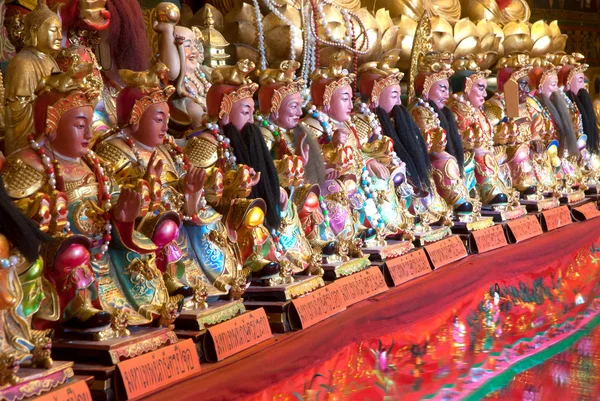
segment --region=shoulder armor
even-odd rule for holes
[[[307,128],[317,137],[318,137],[322,136],[324,132],[322,127],[319,121],[311,117],[306,117],[301,121],[301,125]]]
[[[132,155],[131,150],[122,140],[115,138],[99,144],[96,150],[96,154],[104,161],[109,163],[113,167],[115,171],[121,170],[126,164],[131,163],[133,154]]]
[[[531,96],[528,96],[527,99],[527,104],[539,113],[543,110],[540,107],[540,105],[536,99]]]
[[[499,102],[493,98],[484,103],[484,111],[486,116],[492,125],[493,126],[498,125],[505,116],[505,111]]]
[[[184,151],[192,165],[196,167],[206,168],[215,164],[218,159],[218,145],[213,137],[205,133],[203,133],[190,139],[187,144]]]
[[[24,198],[30,196],[39,191],[43,188],[47,180],[45,173],[30,165],[21,158],[12,156],[7,159],[7,164],[2,171],[2,174],[7,192],[10,197],[16,199]]]
[[[272,132],[268,129],[264,127],[260,126],[259,128],[266,144],[268,149],[272,150],[274,142],[275,141]]]
[[[364,144],[368,141],[372,134],[372,129],[369,122],[368,117],[361,113],[353,114],[351,121],[354,125],[356,129],[360,142]]]

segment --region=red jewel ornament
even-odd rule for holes
[[[28,136],[27,134],[27,140],[30,142],[34,140],[34,136],[33,134],[29,134]]]
[[[103,217],[105,217],[103,218],[107,221],[111,220],[111,216],[110,213],[106,212]]]
[[[103,253],[96,253],[94,256],[94,258],[97,260],[95,261],[100,261],[102,259],[103,255]]]
[[[112,238],[113,237],[109,234],[105,234],[103,237],[104,241],[110,242]]]

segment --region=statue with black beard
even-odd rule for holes
[[[546,139],[547,143],[553,140],[558,140],[558,151],[552,158],[553,165],[557,170],[557,184],[556,188],[563,198],[568,199],[569,203],[580,201],[584,198],[582,176],[582,172],[578,165],[578,161],[580,150],[576,131],[567,102],[558,85],[558,73],[561,68],[551,65],[544,67],[534,67],[529,74],[530,85],[536,88],[535,94],[532,100],[533,107],[537,109],[547,128]]]
[[[452,211],[436,191],[431,172],[431,167],[425,142],[409,112],[401,103],[401,91],[400,84],[403,74],[391,67],[390,58],[394,55],[391,51],[375,68],[371,62],[359,67],[359,89],[364,102],[359,113],[355,114],[354,120],[356,125],[360,124],[378,127],[376,134],[388,140],[396,155],[404,166],[400,168],[390,165],[391,173],[395,171],[394,180],[397,195],[409,206],[409,211],[418,218],[414,219],[415,234],[422,237],[425,233],[432,234],[434,230],[428,225],[438,223],[444,226],[452,226]]]
[[[427,144],[429,157],[437,190],[439,194],[452,208],[456,217],[459,221],[466,222],[477,220],[480,210],[481,204],[476,194],[471,194],[465,185],[464,154],[462,143],[453,114],[445,105],[449,97],[449,78],[455,73],[450,66],[453,57],[448,53],[434,53],[429,53],[420,61],[419,72],[415,77],[414,86],[415,93],[420,96],[410,107],[411,114]]]
[[[585,135],[586,139],[586,148],[581,150],[580,162],[585,178],[586,185],[593,187],[593,192],[596,193],[595,187],[599,183],[600,175],[600,155],[599,157],[600,146],[598,136],[598,128],[596,116],[591,97],[586,88],[585,81],[585,75],[588,65],[579,63],[577,59],[571,60],[569,56],[563,59],[573,62],[563,65],[558,75],[559,83],[563,85],[565,97],[576,130],[578,130],[579,144],[581,147],[582,143],[581,135]]]
[[[257,84],[236,84],[227,67],[222,67],[221,76],[224,82],[212,86],[207,94],[207,114],[209,119],[199,130],[188,135],[185,153],[193,166],[204,168],[217,167],[225,172],[223,196],[215,208],[226,217],[229,241],[239,246],[240,263],[251,270],[255,278],[262,280],[269,284],[279,284],[293,281],[291,275],[294,269],[289,261],[280,259],[277,242],[271,233],[279,228],[281,224],[280,212],[282,203],[287,201],[280,190],[278,177],[274,164],[259,128],[253,123],[254,101],[252,97],[258,88]]]

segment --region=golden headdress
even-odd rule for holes
[[[560,66],[561,68],[558,74],[560,84],[566,86],[570,84],[575,76],[580,73],[584,73],[588,69],[589,65],[581,62],[586,58],[582,54],[578,53],[573,53],[570,55],[563,54],[561,55],[556,55],[553,61],[555,65]]]
[[[359,84],[359,90],[362,95],[369,95],[372,103],[377,102],[382,92],[385,88],[395,84],[399,85],[404,75],[396,66],[400,58],[400,49],[393,49],[386,53],[379,62],[369,62],[362,65],[358,68]]]
[[[262,72],[259,79],[260,87],[258,96],[260,108],[263,113],[272,113],[278,111],[283,100],[288,96],[294,93],[301,93],[304,87],[305,83],[304,79],[295,79],[295,72],[300,66],[299,62],[291,60],[285,60],[280,63],[279,68],[267,69]]]
[[[312,73],[310,77],[312,81],[311,88],[311,95],[313,103],[318,106],[326,106],[330,104],[332,94],[339,88],[346,85],[351,85],[356,77],[355,73],[348,73],[346,68],[352,60],[351,54],[348,51],[342,50],[331,55],[329,59],[329,67],[318,69]]]
[[[242,99],[251,98],[258,89],[259,85],[250,81],[247,77],[255,68],[255,63],[247,59],[237,61],[236,65],[230,66],[221,66],[214,69],[211,76],[213,84],[207,94],[207,114],[212,117],[222,118],[230,113],[234,104]]]
[[[453,57],[451,53],[447,52],[430,52],[420,56],[418,64],[418,73],[415,79],[414,85],[415,91],[421,94],[427,94],[435,82],[445,79],[448,79],[455,73],[451,66],[453,61]]]
[[[479,65],[477,56],[472,55],[458,58],[454,60],[452,66],[455,71],[455,73],[452,78],[452,85],[454,93],[462,91],[466,94],[469,93],[475,81],[479,79],[486,78],[492,73],[488,69],[482,70]]]

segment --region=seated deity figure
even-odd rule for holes
[[[34,120],[33,103],[36,96],[35,92],[42,79],[60,69],[52,56],[60,50],[62,37],[62,25],[58,15],[49,9],[45,2],[41,2],[34,10],[24,17],[24,38],[26,46],[10,61],[6,74],[5,86],[6,114],[5,155],[9,155],[17,150],[28,146],[27,135],[34,131],[33,120]]]
[[[462,137],[462,142],[465,153],[465,173],[468,188],[475,186],[483,205],[494,207],[508,205],[509,198],[513,198],[512,180],[502,181],[501,168],[494,155],[493,138],[493,128],[482,108],[486,96],[487,78],[491,72],[487,70],[481,71],[479,67],[473,58],[454,60],[456,72],[451,79],[454,94],[448,102],[448,106],[452,111],[456,120],[458,130]],[[517,199],[510,199],[518,205],[518,194]]]
[[[281,191],[277,170],[259,127],[254,124],[254,102],[252,98],[259,86],[247,80],[246,75],[254,69],[254,63],[248,60],[240,60],[237,65],[245,65],[244,72],[230,66],[216,68],[212,73],[213,83],[207,94],[207,118],[201,127],[188,135],[185,153],[192,166],[203,168],[217,167],[225,171],[225,184],[224,195],[215,208],[226,216],[227,228],[231,239],[239,245],[242,265],[251,269],[254,279],[277,282],[279,277],[289,278],[289,272],[298,268],[282,257],[274,232],[281,227],[281,210],[285,208],[288,198],[285,191]]]
[[[182,298],[170,297],[155,262],[158,246],[136,229],[136,219],[148,213],[148,184],[140,180],[122,188],[117,185],[110,165],[101,161],[91,149],[93,105],[98,95],[85,78],[62,73],[46,81],[37,94],[34,106],[34,126],[36,134],[27,136],[31,145],[8,156],[6,167],[2,171],[8,193],[27,216],[39,223],[42,230],[57,236],[72,233],[86,237],[90,244],[90,252],[79,244],[70,257],[57,258],[53,267],[48,266],[48,278],[56,288],[67,288],[59,295],[62,326],[75,330],[100,327],[110,323],[110,314],[127,314],[129,325],[147,324],[156,319],[168,319]],[[68,80],[72,83],[67,87],[59,84]],[[87,268],[91,254],[91,270]]]
[[[34,223],[21,213],[5,190],[3,181],[0,177],[0,217],[1,221],[0,244],[0,319],[2,326],[0,333],[0,357],[4,370],[0,380],[0,387],[15,384],[20,379],[15,375],[20,367],[51,368],[53,363],[50,353],[52,330],[35,330],[32,319],[53,321],[58,319],[57,290],[43,277],[44,263],[42,257],[43,245],[50,240]],[[69,241],[61,244],[64,250],[69,248]]]
[[[577,163],[580,153],[577,135],[572,119],[567,102],[562,94],[558,84],[558,73],[561,67],[555,66],[547,59],[543,59],[529,72],[530,87],[534,88],[532,94],[528,99],[530,109],[535,118],[539,116],[543,122],[545,128],[544,145],[551,145],[553,140],[558,142],[558,148],[551,158],[552,164],[556,169],[556,190],[563,195],[571,194],[570,199],[583,198],[583,193],[579,191],[582,181],[582,173]]]
[[[528,75],[531,68],[529,57],[524,54],[517,54],[500,59],[497,65],[497,92],[488,100],[484,104],[485,113],[494,129],[494,142],[496,155],[500,162],[509,166],[513,185],[520,193],[521,198],[527,200],[535,200],[540,198],[541,193],[549,191],[543,184],[538,181],[535,164],[531,155],[530,148],[532,141],[540,141],[541,119],[533,121],[528,111],[527,104],[527,99],[529,95],[529,84]],[[518,105],[515,115],[508,116],[507,102]],[[513,88],[511,93],[505,92],[506,82],[513,81]],[[517,91],[513,90],[516,85]]]
[[[366,120],[380,131],[383,137],[390,138],[395,153],[404,164],[404,174],[394,180],[399,182],[395,189],[399,197],[403,200],[411,212],[419,217],[415,225],[415,230],[422,231],[431,224],[452,225],[452,211],[436,191],[431,171],[431,166],[424,139],[406,107],[401,104],[401,91],[400,84],[403,74],[394,68],[390,68],[390,62],[398,61],[398,56],[392,51],[377,63],[371,62],[363,65],[358,69],[359,79],[359,89],[364,102],[361,106],[363,110],[362,121]],[[398,168],[390,163],[392,169]]]
[[[563,88],[563,96],[568,105],[571,116],[578,138],[578,144],[581,149],[581,153],[579,164],[583,174],[586,185],[596,187],[600,178],[600,159],[599,152],[600,146],[598,136],[598,128],[596,116],[591,98],[585,84],[585,72],[589,66],[585,63],[581,63],[583,56],[579,54],[574,54],[570,56],[563,56],[560,60],[561,68],[558,74],[559,83]],[[585,148],[581,147],[585,141]]]
[[[423,56],[419,63],[419,72],[416,76],[414,85],[415,93],[420,97],[410,106],[411,113],[428,146],[434,181],[439,194],[453,210],[459,220],[468,220],[472,218],[474,212],[478,213],[481,205],[478,199],[474,198],[465,184],[465,173],[464,152],[460,135],[452,112],[445,105],[449,97],[450,88],[449,79],[454,73],[450,65],[453,57],[448,53],[438,53],[432,52]],[[434,142],[439,146],[432,146]],[[445,145],[442,149],[441,143]]]
[[[116,179],[124,186],[132,180],[143,179],[152,184],[150,196],[153,201],[152,209],[162,213],[146,216],[141,223],[144,232],[160,247],[156,262],[171,295],[180,294],[187,298],[194,296],[195,302],[191,302],[190,308],[203,303],[202,298],[227,294],[229,288],[237,284],[236,277],[242,274],[227,235],[222,217],[207,203],[204,194],[206,172],[202,169],[191,166],[182,150],[168,133],[169,106],[167,102],[174,91],[173,87],[144,86],[140,79],[135,86],[124,87],[117,99],[117,113],[120,132],[99,144],[96,150],[98,156],[112,164]],[[164,217],[175,212],[184,221],[183,228],[173,220]],[[136,74],[127,69],[120,74]],[[217,171],[212,177],[220,176]]]
[[[400,203],[395,192],[394,182],[389,169],[381,162],[401,164],[394,156],[392,142],[387,138],[378,138],[367,124],[354,125],[353,116],[353,105],[351,85],[355,78],[355,74],[349,74],[343,65],[350,59],[344,51],[331,55],[330,67],[319,69],[312,74],[311,95],[312,105],[308,115],[301,121],[307,135],[312,135],[321,145],[321,158],[325,167],[325,176],[316,177],[314,183],[319,183],[323,192],[328,194],[345,186],[358,227],[355,232],[365,240],[375,235],[380,239],[388,235],[401,233],[410,236],[411,224],[411,217],[407,212],[406,207]],[[338,184],[331,186],[325,182],[337,180]],[[343,207],[335,210],[343,211]],[[343,231],[339,230],[336,235]]]

